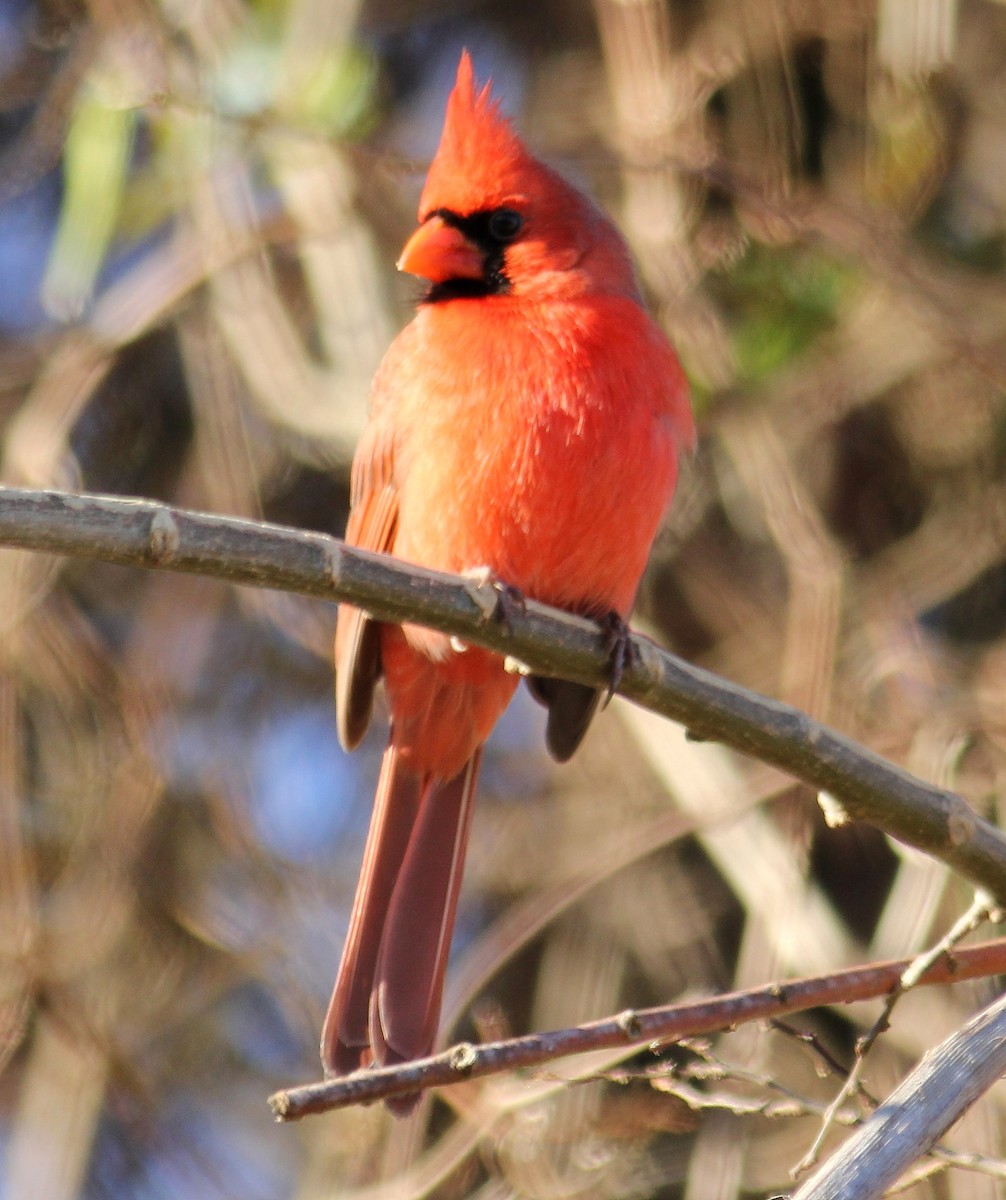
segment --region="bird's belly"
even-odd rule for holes
[[[396,551],[403,558],[432,568],[460,572],[481,566],[530,597],[565,608],[628,613],[675,480],[673,432],[649,412],[629,413],[612,436],[611,420],[591,422],[591,411],[569,414],[553,408],[521,422],[494,422],[488,413],[477,436],[461,439],[433,433],[426,446],[417,445],[401,506]]]

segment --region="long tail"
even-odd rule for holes
[[[443,783],[418,775],[405,764],[392,744],[383,757],[372,819],[343,955],[322,1033],[321,1058],[327,1071],[343,1075],[372,1060],[382,1064],[406,1061],[430,1053],[436,1036],[445,974],[457,906],[481,754],[478,749],[459,774]],[[412,1110],[416,1098],[406,1097],[388,1104],[400,1115]]]

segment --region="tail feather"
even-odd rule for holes
[[[457,908],[481,754],[478,749],[456,777],[443,783],[419,776],[404,763],[395,747],[390,745],[383,759],[368,839],[344,951],[322,1034],[321,1057],[327,1071],[344,1074],[374,1059],[380,1065],[414,1059],[430,1052],[436,1037],[445,974]],[[402,1097],[388,1104],[401,1116],[412,1110],[417,1097]]]
[[[422,779],[404,765],[394,746],[389,746],[383,757],[364,856],[340,966],[322,1031],[321,1058],[326,1071],[343,1075],[367,1063],[370,1058],[369,1014],[371,994],[386,916],[423,795]]]
[[[431,787],[424,797],[387,914],[376,972],[371,1011],[371,1033],[376,1057],[383,1063],[406,1061],[429,1053],[436,1038],[445,975],[456,914],[481,755],[478,749],[460,773],[448,782]]]

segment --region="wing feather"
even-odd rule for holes
[[[357,746],[368,728],[372,712],[375,687],[381,675],[380,625],[362,610],[343,603],[338,614],[335,644],[337,728],[341,743],[349,751]],[[380,552],[392,552],[398,522],[399,500],[394,478],[394,438],[380,422],[372,422],[366,431],[354,459],[351,484],[351,509],[345,539],[347,544]]]

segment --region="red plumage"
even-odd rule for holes
[[[470,59],[463,53],[439,146],[422,193],[418,227],[399,264],[432,282],[416,316],[392,344],[374,381],[370,419],[354,460],[348,542],[428,567],[458,572],[481,568],[529,597],[586,615],[627,617],[676,478],[678,451],[694,439],[686,383],[673,351],[642,305],[626,246],[615,228],[585,196],[529,154],[484,87],[476,91]],[[322,1057],[327,1070],[344,1072],[369,1061],[396,1062],[429,1053],[434,1040],[481,747],[517,687],[498,656],[473,647],[459,654],[446,636],[414,626],[379,625],[346,605],[340,611],[336,642],[339,736],[352,748],[366,729],[377,679],[385,679],[392,726],[346,947],[323,1032]],[[596,705],[595,694],[579,685],[537,681],[532,690],[550,708],[549,746],[564,759],[580,741]]]

